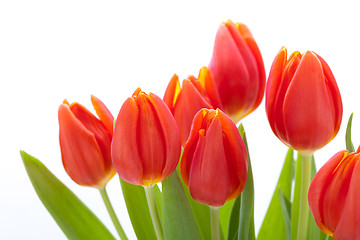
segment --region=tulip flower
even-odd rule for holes
[[[70,177],[78,184],[98,188],[100,193],[114,225],[119,235],[121,240],[128,240],[110,202],[105,187],[107,183],[116,173],[112,164],[111,153],[111,144],[113,133],[113,123],[114,119],[112,115],[105,105],[95,96],[91,96],[91,100],[99,119],[81,105],[77,103],[69,104],[66,100],[60,105],[58,114],[60,129],[60,144],[64,168]]]
[[[308,200],[312,214],[320,230],[337,240],[360,239],[360,208],[358,202],[360,198],[360,191],[359,187],[360,177],[360,147],[357,152],[351,153],[345,150],[337,153],[319,170],[312,181],[309,189]]]
[[[196,113],[202,108],[222,108],[215,84],[210,71],[205,66],[200,70],[198,80],[194,76],[190,76],[183,81],[181,89],[178,76],[175,74],[170,81],[164,95],[163,99],[173,114],[180,131],[182,145],[184,145],[189,135],[193,118]]]
[[[296,51],[287,60],[287,53],[286,48],[282,48],[276,57],[271,68],[266,88],[266,110],[269,122],[272,129],[276,136],[286,145],[296,150],[302,155],[301,178],[301,188],[299,222],[299,227],[297,233],[297,239],[306,239],[307,228],[308,224],[308,212],[307,195],[310,182],[311,162],[312,154],[317,150],[323,147],[335,137],[339,130],[342,117],[342,103],[340,94],[334,77],[328,65],[320,56],[313,52],[308,51],[303,55]]]
[[[131,97],[125,101],[119,113],[115,124],[114,135],[112,145],[112,155],[114,167],[122,179],[134,185],[151,186],[163,180],[171,174],[175,169],[179,160],[181,148],[179,131],[175,121],[171,113],[165,103],[159,97],[152,93],[149,94],[143,93],[139,87]]]
[[[181,174],[185,184],[189,189],[190,193],[194,200],[207,205],[215,207],[220,207],[225,203],[234,199],[240,195],[246,183],[248,160],[246,149],[239,132],[235,125],[230,118],[219,109],[214,110],[202,109],[195,115],[189,138],[185,145],[180,165],[181,169]]]
[[[260,51],[250,31],[244,24],[238,23],[235,24],[229,20],[221,24],[216,35],[212,58],[209,64],[209,68],[213,75],[221,101],[224,112],[236,123],[244,117],[249,114],[257,108],[261,102],[264,94],[265,84],[266,79],[264,65]]]
[[[83,106],[77,103],[69,104],[66,100],[60,106],[58,111],[60,144],[63,164],[66,171],[73,180],[80,185],[94,187],[99,189],[103,189],[108,181],[114,176],[116,172],[112,165],[111,154],[112,127],[113,117],[107,108],[98,98],[91,96],[92,103],[96,111],[100,117],[100,119],[97,118]]]
[[[287,53],[286,48],[282,48],[276,57],[272,65],[267,84],[266,91],[266,110],[269,122],[272,129],[276,136],[286,145],[304,154],[310,155],[316,150],[321,148],[333,139],[339,131],[343,111],[341,97],[334,77],[328,65],[320,56],[313,52],[308,51],[303,55],[296,51],[287,60]]]

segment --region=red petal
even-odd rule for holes
[[[334,239],[352,239],[356,240],[360,239],[360,204],[359,206],[360,193],[359,189],[360,183],[360,171],[359,154],[356,154],[355,159],[356,164],[352,173],[351,182],[350,181],[348,192],[342,213],[341,218],[334,233]]]
[[[175,104],[176,104],[177,99],[181,90],[178,77],[176,74],[174,74],[169,83],[165,92],[163,99],[166,104],[172,113],[173,113]]]
[[[328,174],[332,174],[332,179],[324,193],[323,206],[323,216],[326,227],[333,231],[335,230],[337,225],[344,210],[346,197],[348,193],[349,185],[352,175],[354,167],[356,163],[354,160],[355,154],[349,154],[346,158],[342,160],[333,172]],[[344,196],[340,198],[339,196]]]
[[[179,161],[181,150],[180,134],[176,123],[174,118],[169,110],[166,106],[164,102],[156,95],[152,93],[148,94],[148,99],[151,103],[157,115],[158,120],[162,129],[163,134],[164,138],[166,155],[165,165],[163,168],[161,176],[161,181],[170,175],[175,169]]]
[[[137,141],[137,130],[139,110],[134,99],[129,97],[124,103],[121,108],[116,120],[113,139],[111,148],[112,152],[112,157],[114,166],[120,177],[126,181],[132,184],[138,185],[142,185],[143,181],[143,170],[138,148]]]
[[[316,55],[310,52],[306,52],[303,57],[293,78],[284,99],[284,107],[283,112],[285,128],[289,138],[289,144],[295,149],[304,153],[311,153],[327,144],[332,138],[334,131],[334,121],[331,108],[332,108],[326,86],[325,78],[323,73],[321,64]]]
[[[62,155],[63,164],[67,172],[72,179],[80,185],[89,186],[100,188],[103,188],[108,180],[108,173],[105,169],[103,155],[92,132],[87,129],[75,116],[70,109],[68,105],[62,104],[59,108],[58,114],[60,130],[59,129],[60,137],[60,144]]]
[[[330,100],[333,104],[332,112],[334,116],[333,115],[335,125],[334,128],[334,133],[333,137],[335,137],[339,130],[341,123],[342,119],[343,109],[341,97],[336,81],[332,72],[330,68],[323,58],[318,55],[315,53],[322,65],[325,77],[328,90],[330,98]]]
[[[84,107],[78,103],[74,103],[70,105],[70,109],[76,117],[82,124],[85,127],[92,133],[94,134],[95,138],[100,149],[103,155],[104,163],[107,171],[112,168],[111,152],[111,144],[112,136],[103,123],[98,119]]]
[[[259,78],[260,78],[258,70],[257,61],[247,43],[245,39],[250,32],[244,25],[234,24],[229,20],[226,25],[236,44],[246,66],[249,76],[249,84],[248,89],[251,89],[252,91],[248,93],[248,100],[250,107],[253,106],[258,94],[258,89],[260,88],[259,83]],[[243,32],[246,36],[242,35],[240,30],[245,31]]]
[[[160,122],[154,108],[153,104],[149,101],[148,96],[142,92],[137,96],[136,101],[139,109],[139,113],[137,131],[137,145],[140,157],[143,167],[143,179],[144,185],[152,185],[155,183],[160,181],[161,179],[162,172],[164,168],[166,159],[166,145],[164,133]]]
[[[247,27],[246,25],[238,23],[236,26],[242,36],[243,37],[256,60],[259,83],[259,88],[256,102],[255,103],[252,107],[248,114],[250,113],[258,107],[262,101],[265,89],[266,77],[264,62],[263,61],[262,56],[256,42],[253,37],[250,31]]]
[[[275,127],[277,134],[278,137],[287,145],[289,145],[288,140],[288,136],[284,122],[283,110],[284,106],[284,99],[288,90],[290,84],[296,71],[301,60],[301,54],[298,52],[294,52],[290,57],[286,64],[285,68],[283,69],[283,73],[281,82],[278,90],[277,97],[276,101],[275,102],[274,117]]]
[[[248,159],[246,148],[244,143],[238,130],[235,125],[229,117],[219,110],[218,110],[218,117],[221,122],[223,134],[224,147],[227,161],[228,169],[228,173],[230,182],[230,194],[227,198],[227,202],[239,196],[245,186],[246,181],[247,177]]]
[[[209,98],[213,107],[214,108],[218,108],[222,109],[222,105],[218,92],[215,82],[211,73],[209,69],[205,67],[204,67],[200,69],[198,80],[201,84],[202,86],[205,90],[206,94]]]
[[[96,97],[92,95],[91,96],[91,100],[95,110],[100,119],[103,123],[107,129],[111,134],[112,136],[113,132],[114,122],[114,117],[102,101]]]
[[[258,85],[251,79],[245,62],[240,52],[236,43],[227,26],[223,22],[220,26],[216,35],[213,54],[209,67],[212,73],[218,89],[218,92],[222,102],[224,112],[230,116],[232,115],[241,116],[245,115],[251,107],[255,100],[257,88],[252,87]]]
[[[309,188],[308,195],[308,200],[310,209],[319,228],[324,232],[331,235],[332,231],[325,225],[324,215],[323,211],[324,209],[323,205],[324,201],[324,195],[327,189],[333,178],[333,174],[332,174],[342,160],[347,156],[348,152],[346,151],[341,151],[337,153],[321,167],[314,177]]]
[[[199,92],[195,86],[190,81],[185,79],[183,82],[183,85],[181,93],[181,99],[179,98],[180,103],[175,106],[174,115],[176,121],[179,127],[181,138],[182,145],[184,144],[188,138],[190,131],[192,122],[195,115],[201,108],[212,108],[209,102],[207,102]]]
[[[185,144],[184,149],[181,160],[180,165],[181,172],[182,178],[186,186],[188,186],[189,177],[191,165],[193,160],[194,153],[196,149],[197,144],[199,140],[199,132],[202,128],[203,119],[205,115],[208,111],[207,109],[201,109],[200,111],[196,113],[194,117],[192,126],[189,137],[186,143]]]
[[[275,110],[277,105],[279,90],[282,80],[283,69],[285,68],[285,64],[287,59],[287,53],[286,48],[283,47],[279,52],[275,58],[272,64],[266,87],[266,99],[265,103],[266,111],[269,121],[271,127],[274,133],[278,136],[277,128],[276,127],[277,123],[276,121],[277,115]]]
[[[192,196],[196,201],[212,206],[218,207],[224,204],[229,193],[229,182],[227,161],[223,146],[222,127],[219,118],[215,117],[204,136],[200,132],[198,144],[195,151],[189,178],[189,189]]]

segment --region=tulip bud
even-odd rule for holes
[[[126,100],[121,109],[116,120],[112,145],[112,155],[114,167],[122,179],[134,185],[151,186],[163,180],[171,174],[175,169],[179,160],[181,150],[180,137],[177,125],[171,113],[165,103],[159,97],[152,93],[149,94],[143,93],[139,87],[131,97]]]
[[[324,146],[334,138],[338,132],[341,124],[343,108],[340,93],[333,75],[327,63],[319,56],[313,52],[308,51],[303,55],[298,52],[294,52],[287,61],[287,48],[282,48],[274,60],[269,76],[266,89],[266,110],[269,122],[272,129],[276,136],[286,145],[304,154],[310,154]]]
[[[214,78],[222,104],[223,110],[235,123],[253,111],[258,107],[262,100],[264,93],[266,77],[264,65],[260,51],[250,31],[244,24],[238,23],[234,24],[229,19],[226,23],[222,23],[219,28],[216,35],[213,53],[209,66]]]
[[[93,96],[91,96],[92,103],[101,119],[97,118],[84,107],[77,103],[69,104],[66,100],[60,105],[58,113],[59,125],[59,134],[63,165],[68,174],[74,181],[80,185],[94,187],[99,189],[103,189],[107,183],[116,173],[112,164],[110,146],[111,148],[112,132],[111,128],[107,125],[113,121],[113,117],[107,108],[100,100]]]
[[[221,206],[225,203],[239,196],[246,184],[248,159],[246,149],[239,132],[232,120],[219,109],[215,110],[202,109],[195,115],[189,138],[185,145],[180,165],[182,177],[194,200],[207,205],[215,207]]]
[[[212,108],[221,107],[221,103],[210,71],[204,66],[200,71],[198,79],[193,76],[189,76],[187,79],[183,80],[182,89],[180,86],[178,76],[174,75],[170,81],[167,88],[163,99],[173,114],[180,131],[182,145],[184,145],[189,135],[192,122],[194,115],[202,108]]]
[[[310,209],[320,230],[337,240],[360,239],[360,208],[358,203],[360,198],[360,190],[359,186],[360,178],[360,147],[357,152],[349,154],[349,151],[341,151],[335,154],[317,173],[311,183],[308,194],[308,198]]]

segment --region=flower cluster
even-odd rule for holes
[[[360,195],[358,184],[360,180],[360,147],[357,152],[339,151],[320,169],[312,180],[313,153],[328,144],[338,133],[341,125],[343,109],[340,93],[334,76],[325,60],[313,51],[302,53],[295,51],[288,58],[286,47],[282,48],[274,59],[266,82],[264,63],[259,49],[249,29],[244,24],[228,21],[221,24],[216,35],[212,57],[208,66],[201,68],[197,77],[189,76],[181,82],[176,74],[172,77],[166,89],[163,99],[152,93],[147,94],[139,88],[123,103],[115,121],[113,116],[104,104],[96,97],[90,97],[98,117],[78,103],[69,104],[66,100],[60,105],[58,113],[61,155],[64,167],[69,176],[78,184],[99,189],[105,201],[121,239],[127,239],[109,204],[105,190],[106,184],[116,174],[130,186],[137,185],[144,192],[130,192],[146,196],[148,204],[144,213],[144,223],[147,215],[151,217],[154,233],[158,239],[172,239],[181,228],[180,234],[190,234],[206,239],[207,233],[200,220],[211,213],[211,234],[213,239],[220,239],[219,210],[225,203],[233,204],[230,220],[238,224],[235,234],[240,239],[254,239],[253,212],[253,189],[251,163],[245,135],[235,126],[261,104],[265,92],[265,109],[271,129],[281,142],[298,153],[296,172],[299,180],[295,180],[295,192],[302,188],[297,200],[286,196],[279,187],[274,199],[278,201],[278,219],[271,220],[285,225],[286,217],[290,215],[284,202],[288,202],[293,209],[291,213],[291,229],[287,229],[288,233],[300,240],[310,239],[312,215],[320,231],[339,240],[360,239],[360,210],[356,202]],[[182,223],[177,229],[168,226],[177,221]],[[164,182],[162,191],[156,190],[159,182]],[[135,229],[138,220],[130,216]],[[193,201],[206,205],[206,208],[201,208]],[[269,206],[270,214],[277,207]],[[292,186],[292,177],[286,185]],[[162,205],[158,202],[157,197],[162,199]],[[142,230],[135,230],[139,235]]]

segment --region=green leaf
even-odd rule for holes
[[[224,204],[220,209],[219,218],[220,222],[220,226],[221,226],[224,237],[225,240],[227,237],[229,225],[229,221],[231,213],[235,199],[231,201]]]
[[[79,198],[59,180],[37,159],[29,155],[22,150],[20,153],[28,175],[37,194],[41,201],[68,239],[115,239],[109,231],[103,224],[94,214],[91,210],[89,210]]]
[[[286,233],[286,239],[291,239],[291,204],[290,200],[286,197],[280,188],[279,189],[278,194],[279,192],[279,198],[282,211],[283,215],[283,219],[285,227]]]
[[[138,240],[151,240],[156,239],[156,236],[149,210],[144,188],[142,186],[134,185],[128,183],[120,178],[120,181],[124,199],[126,204],[127,209],[133,228]],[[157,190],[155,189],[155,195]]]
[[[345,139],[346,145],[346,149],[350,152],[348,153],[355,152],[355,149],[351,139],[351,133],[352,123],[353,113],[352,113],[349,118],[346,131]]]
[[[240,216],[239,218],[240,211],[241,199],[241,195],[235,199],[231,212],[229,222],[228,232],[227,237],[228,240],[236,240],[238,237],[239,224]]]
[[[194,200],[193,199],[189,191],[189,190],[184,183],[181,177],[180,170],[179,166],[178,165],[177,171],[183,187],[184,191],[186,195],[191,208],[200,233],[202,239],[204,240],[211,239],[211,232],[210,215],[210,211],[209,206],[199,203]]]
[[[248,166],[247,179],[245,187],[241,195],[240,214],[239,225],[238,236],[238,240],[255,240],[254,216],[254,188],[252,170],[250,158],[247,141],[245,132],[242,124],[239,125],[239,131],[243,139],[248,155]]]
[[[291,195],[293,174],[294,163],[293,154],[293,150],[289,147],[280,175],[279,179],[266,214],[257,237],[258,240],[270,240],[274,239],[281,240],[289,240],[287,233],[291,229],[287,229],[286,221],[284,221],[284,216],[282,206],[281,207],[280,191],[284,198],[291,199]]]
[[[191,208],[185,193],[178,175],[177,171],[174,171],[171,175],[162,182],[162,197],[163,225],[164,235],[165,239],[177,240],[178,239],[201,239],[201,236]]]

